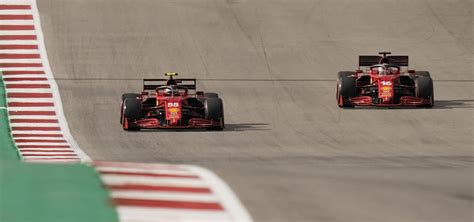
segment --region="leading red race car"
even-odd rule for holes
[[[432,107],[434,104],[433,82],[428,71],[418,71],[406,69],[402,71],[402,67],[408,67],[408,56],[391,56],[389,52],[380,52],[378,56],[359,56],[359,68],[355,71],[342,71],[338,73],[337,89],[336,96],[337,102],[340,107],[369,106],[403,106]],[[366,70],[360,68],[365,66]]]
[[[172,78],[178,73],[167,73],[164,75],[170,78],[166,79],[143,79],[143,90],[141,94],[131,93],[122,94],[121,113],[120,122],[124,130],[154,129],[165,128],[173,128],[177,129],[184,128],[203,128],[213,130],[222,130],[224,127],[224,118],[223,103],[216,93],[205,93],[201,91],[196,91],[196,79],[178,79]]]

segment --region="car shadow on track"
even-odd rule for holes
[[[435,100],[435,106],[432,108],[437,109],[444,109],[463,108],[474,108],[474,100]]]
[[[267,123],[226,123],[225,126],[224,130],[220,131],[216,131],[203,129],[145,129],[134,131],[136,130],[127,131],[132,133],[135,132],[188,132],[230,132],[251,131],[255,131],[272,130],[266,126],[268,126],[271,124]]]
[[[272,130],[266,126],[268,126],[271,124],[266,123],[235,123],[229,124],[227,123],[226,122],[224,131],[251,131],[268,130]]]

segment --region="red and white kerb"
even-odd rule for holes
[[[30,162],[76,162],[90,160],[78,147],[70,134],[63,112],[58,90],[50,69],[43,41],[41,28],[35,2],[26,0],[20,1],[0,0],[0,68],[6,92],[7,107],[12,137],[23,160]]]

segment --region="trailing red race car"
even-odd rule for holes
[[[337,89],[336,96],[337,102],[340,107],[369,106],[405,106],[432,107],[434,104],[434,97],[433,82],[428,71],[417,71],[408,69],[408,56],[391,56],[389,52],[379,52],[380,56],[359,56],[359,68],[355,71],[342,71],[338,73]],[[367,68],[361,71],[361,67]],[[404,71],[401,67],[407,67]]]
[[[216,93],[205,93],[201,91],[196,91],[196,79],[174,79],[173,77],[179,75],[176,73],[167,73],[164,75],[170,78],[166,79],[143,79],[143,90],[141,94],[131,93],[122,94],[121,113],[120,123],[125,130],[153,129],[164,128],[203,128],[213,130],[222,130],[224,127],[224,120],[223,103]]]

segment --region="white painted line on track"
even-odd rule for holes
[[[167,222],[171,221],[176,222],[205,222],[228,221],[234,221],[229,215],[225,212],[219,211],[186,210],[166,209],[142,208],[130,207],[118,207],[119,219],[123,222]],[[242,222],[240,221],[236,221],[234,222]]]
[[[4,71],[22,71],[26,70],[31,71],[42,71],[45,69],[42,67],[2,67],[1,66],[0,71],[6,72]]]
[[[227,184],[223,181],[215,174],[207,169],[201,167],[195,166],[190,167],[194,172],[198,172],[203,178],[203,180],[210,182],[212,184],[213,190],[219,196],[223,199],[221,203],[225,206],[224,207],[233,217],[234,221],[244,222],[248,222],[252,221],[251,217],[244,207],[240,201],[235,195]]]
[[[0,35],[35,35],[35,30],[0,30]]]
[[[17,74],[13,75],[4,75],[3,78],[45,78],[49,80],[44,74]]]
[[[137,176],[115,175],[102,175],[101,177],[106,184],[112,184],[116,185],[125,184],[132,182],[137,184],[160,185],[175,186],[182,187],[180,186],[201,187],[207,187],[207,183],[205,181],[197,179],[179,178],[161,178],[151,177]]]
[[[12,53],[19,54],[39,54],[39,50],[35,49],[0,49],[0,53],[10,53],[14,54]]]
[[[21,64],[32,63],[42,63],[42,60],[40,59],[0,59],[0,63],[17,63]]]
[[[38,41],[36,40],[0,40],[0,45],[38,45]]]
[[[0,10],[0,15],[32,15],[32,14],[31,10],[25,9],[9,9],[7,10]],[[3,0],[2,3],[0,4],[3,4]]]
[[[21,88],[8,88],[6,89],[7,93],[10,92],[14,92],[35,93],[54,93],[54,91],[50,88],[35,89]],[[56,102],[56,100],[52,99]]]
[[[49,98],[9,98],[8,101],[11,102],[51,102],[53,101]]]
[[[70,133],[68,124],[64,114],[62,104],[58,87],[55,81],[50,67],[49,62],[44,43],[44,37],[41,27],[40,17],[38,11],[36,0],[32,0],[32,4],[33,20],[34,20],[37,33],[38,46],[40,51],[41,57],[43,60],[43,65],[45,72],[46,76],[51,79],[50,84],[54,94],[53,98],[55,101],[56,114],[57,114],[59,122],[61,126],[62,132],[67,141],[71,144],[71,147],[80,158],[83,161],[91,161],[90,157],[83,151],[79,147],[79,146]]]
[[[132,199],[155,200],[164,200],[185,201],[189,201],[210,202],[219,202],[219,198],[212,194],[204,194],[188,193],[166,192],[139,191],[112,191],[110,195],[114,198],[127,198]]]
[[[2,20],[5,25],[31,25],[35,25],[35,21],[31,20]],[[3,2],[2,3],[3,5]],[[34,17],[34,14],[33,15]]]
[[[96,167],[96,170],[100,172],[106,171],[107,172],[112,172],[133,173],[143,173],[170,174],[186,176],[195,176],[196,174],[192,173],[194,172],[180,170],[164,169],[157,169],[155,170],[151,169],[129,168],[124,168],[109,166],[111,167],[106,166],[102,166],[100,167]]]

